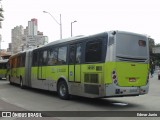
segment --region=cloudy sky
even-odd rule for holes
[[[8,43],[11,42],[11,29],[18,25],[27,26],[29,20],[33,18],[38,18],[38,30],[42,32],[49,37],[49,42],[56,40],[60,38],[60,34],[59,29],[60,27],[49,14],[42,12],[46,11],[53,15],[56,20],[59,21],[59,15],[62,14],[62,28],[63,38],[71,37],[71,22],[76,20],[77,22],[73,24],[73,36],[82,35],[86,35],[98,33],[106,31],[115,30],[120,30],[133,32],[142,34],[146,34],[150,36],[154,39],[156,43],[160,43],[160,4],[159,0],[3,0],[1,1],[4,11],[4,15],[5,19],[2,23],[2,29],[0,30],[0,34],[2,34],[2,48],[4,49],[8,47]]]

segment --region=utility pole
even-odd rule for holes
[[[60,27],[60,39],[62,39],[62,26],[61,13],[60,16],[60,21],[58,22],[50,12],[44,11],[42,12],[44,13],[48,13],[53,19]]]
[[[0,30],[2,27],[1,23],[4,19],[3,12],[3,10],[1,2],[3,0],[0,0],[0,5],[1,3],[0,10]],[[0,35],[0,60],[1,58],[1,47],[2,37],[0,33]]]

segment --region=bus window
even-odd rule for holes
[[[25,66],[25,59],[26,55],[24,53],[21,57],[21,61],[20,66],[23,67]]]
[[[50,49],[48,52],[48,65],[54,65],[58,64],[58,48],[53,48],[55,49]]]
[[[32,65],[34,66],[38,66],[38,52],[34,52],[33,54],[33,58]]]
[[[77,44],[76,57],[76,63],[81,63],[81,58],[82,50],[81,52],[82,46],[82,44]]]
[[[54,64],[53,55],[53,49],[50,49],[48,52],[48,65],[53,65]]]
[[[75,62],[75,45],[71,45],[70,47],[69,54],[69,64],[74,64]]]
[[[85,58],[85,62],[98,62],[102,61],[102,41],[90,41],[92,42],[88,42],[86,45]]]
[[[56,49],[53,49],[52,53],[53,55],[53,64],[58,64],[58,48],[54,48]]]
[[[44,66],[47,65],[47,50],[43,50],[45,51],[41,51],[39,57],[40,55],[39,60],[40,60],[39,63],[40,66]]]
[[[46,65],[47,63],[47,50],[43,51],[43,64]]]
[[[16,68],[17,64],[17,59],[15,58],[13,58],[12,65],[13,63],[13,68]]]
[[[67,52],[67,47],[60,47],[58,51],[58,63],[61,64],[66,64],[66,60]]]
[[[146,41],[142,40],[139,40],[138,42],[139,46],[145,47],[146,45]]]
[[[21,56],[18,56],[17,59],[17,63],[16,68],[20,67],[20,62]]]

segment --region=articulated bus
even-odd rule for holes
[[[0,79],[5,78],[6,78],[7,72],[7,65],[8,59],[3,59],[5,60],[0,60]]]
[[[10,83],[18,83],[23,88],[24,86],[52,91],[57,91],[60,98],[64,99],[68,99],[70,95],[75,95],[93,98],[111,97],[132,96],[136,96],[146,94],[148,93],[149,85],[149,55],[148,38],[144,35],[129,32],[119,31],[110,31],[93,35],[87,36],[72,37],[72,38],[55,41],[41,47],[14,55],[10,57],[9,61],[10,65],[9,79]]]

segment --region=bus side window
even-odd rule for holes
[[[48,54],[48,64],[49,66],[54,65],[58,64],[57,63],[57,59],[58,55],[57,51],[58,52],[57,50],[59,49],[55,48],[53,49],[49,49]]]
[[[33,55],[32,66],[38,66],[38,52],[34,52]]]
[[[58,64],[66,64],[67,56],[67,47],[65,45],[64,47],[60,47],[58,50]]]
[[[74,64],[75,62],[75,45],[70,45],[69,52],[69,64]]]
[[[85,57],[85,62],[98,62],[102,61],[102,41],[93,41],[89,42],[86,44]]]
[[[39,59],[39,64],[40,66],[44,66],[47,65],[47,50],[44,50],[40,51],[39,57],[38,61]]]
[[[25,66],[25,62],[26,54],[23,54],[21,57],[21,64],[20,62],[22,68],[23,67]]]
[[[79,63],[77,64],[81,63],[82,50],[82,44],[77,44],[76,57],[76,63]]]

